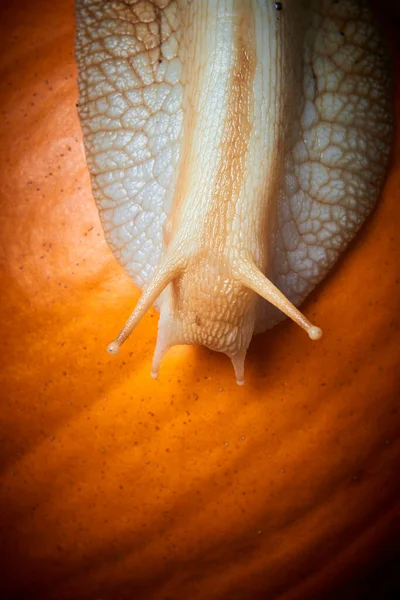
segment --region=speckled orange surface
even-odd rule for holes
[[[116,358],[104,352],[139,295],[107,249],[90,189],[75,104],[77,96],[73,52],[73,1],[22,0],[14,5],[2,2],[1,71],[0,225],[1,275],[0,551],[2,558],[1,598],[53,600],[201,600],[250,599],[299,600],[324,597],[337,584],[367,570],[392,542],[398,516],[400,324],[400,142],[398,134],[390,174],[378,208],[337,268],[309,300],[307,314],[325,330],[323,340],[314,344],[293,324],[287,323],[254,340],[246,362],[246,387],[237,387],[228,358],[199,348],[173,348],[164,360],[158,381],[150,379],[150,363],[156,335],[157,314],[150,312]]]

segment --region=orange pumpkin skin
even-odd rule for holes
[[[4,7],[1,64],[2,143],[1,148],[1,307],[3,322],[1,342],[1,536],[3,573],[0,597],[58,600],[177,599],[208,600],[257,598],[287,600],[367,597],[356,581],[380,560],[395,538],[398,509],[399,421],[399,296],[400,262],[397,233],[400,214],[400,143],[397,135],[390,174],[377,210],[334,272],[309,300],[308,313],[324,328],[324,337],[316,346],[289,322],[254,340],[249,353],[246,386],[238,389],[225,358],[201,349],[175,348],[167,358],[159,382],[148,377],[157,315],[150,313],[139,327],[132,351],[111,359],[104,350],[139,295],[106,247],[91,193],[75,105],[77,96],[73,52],[73,0],[22,2]]]

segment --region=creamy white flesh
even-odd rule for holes
[[[274,2],[198,0],[191,2],[77,0],[77,55],[80,95],[79,108],[94,193],[108,242],[117,257],[144,293],[127,326],[110,348],[115,351],[154,301],[160,310],[159,333],[152,371],[156,375],[163,353],[174,344],[202,344],[231,357],[239,384],[243,381],[244,359],[252,334],[272,326],[281,318],[275,304],[316,339],[321,333],[291,305],[298,306],[328,271],[362,223],[378,197],[385,172],[391,137],[390,87],[384,46],[365,3],[345,0],[284,1],[278,11]]]

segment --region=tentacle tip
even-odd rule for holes
[[[236,378],[237,386],[243,386],[245,382],[244,377],[244,366],[246,351],[246,349],[240,353],[233,356],[228,355],[233,365]]]
[[[317,340],[321,338],[322,336],[322,330],[319,328],[315,326],[313,326],[309,329],[308,334],[311,340]]]
[[[158,372],[154,371],[151,371],[151,377],[154,379],[158,379]]]
[[[119,353],[120,349],[120,345],[118,342],[114,341],[107,346],[107,352],[112,355],[115,355]]]

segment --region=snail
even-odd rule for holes
[[[334,265],[377,201],[385,176],[392,136],[391,77],[386,47],[367,3],[361,0],[286,0],[282,2],[226,0],[145,0],[78,0],[76,49],[79,89],[79,111],[93,192],[110,249],[143,293],[126,324],[107,350],[116,353],[152,304],[160,311],[158,336],[152,364],[152,376],[157,377],[163,355],[174,344],[200,344],[227,355],[232,361],[238,385],[244,383],[244,358],[253,335],[276,325],[286,314],[316,341],[323,333],[297,308]]]

